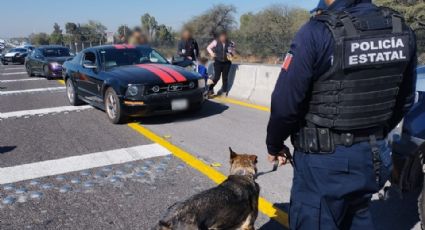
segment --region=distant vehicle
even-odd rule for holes
[[[24,48],[14,48],[10,50],[3,55],[1,61],[3,65],[7,65],[10,63],[16,63],[23,64],[25,63],[25,59],[28,54],[28,49]]]
[[[35,46],[31,45],[25,45],[21,47],[30,50],[28,51],[33,51],[35,48]]]
[[[65,61],[71,59],[72,57],[68,48],[61,46],[42,46],[37,48],[28,55],[25,62],[25,65],[28,76],[41,75],[49,79],[57,77],[62,77],[62,66]]]
[[[392,183],[396,183],[402,191],[406,191],[407,192],[422,189],[422,194],[419,199],[419,213],[423,224],[425,220],[425,187],[423,161],[424,157],[420,151],[417,151],[419,146],[423,145],[425,142],[425,66],[417,68],[416,98],[415,103],[412,108],[398,127],[398,131],[393,134],[392,141],[392,153],[394,164],[394,169]]]
[[[115,45],[87,48],[71,60],[64,63],[64,79],[66,83],[68,101],[73,105],[79,105],[85,102],[106,111],[107,116],[111,122],[116,124],[125,122],[128,116],[144,116],[161,113],[169,113],[190,110],[197,110],[202,107],[205,96],[205,81],[199,74],[171,64],[160,54],[155,50],[146,46]]]
[[[398,136],[393,142],[393,152],[397,154],[408,155],[414,152],[418,146],[425,142],[425,66],[420,66],[417,70],[416,96],[415,103],[413,107],[405,117],[402,124],[400,126],[401,132]]]

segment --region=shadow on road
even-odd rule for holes
[[[404,230],[408,230],[413,229],[415,225],[419,222],[418,205],[418,201],[419,191],[403,195],[403,198],[401,198],[399,193],[393,189],[389,189],[389,196],[387,200],[376,200],[372,202],[371,207],[372,216],[377,230],[386,230],[391,229]]]
[[[17,146],[0,146],[0,154],[5,154],[5,153],[13,151],[16,147]]]
[[[279,223],[278,222],[271,219],[257,230],[289,230],[283,226]],[[274,203],[273,206],[282,210],[287,213],[289,212],[289,203]]]
[[[141,118],[134,118],[133,122],[139,122],[143,124],[162,124],[167,123],[187,121],[205,118],[208,117],[220,114],[227,110],[229,107],[223,104],[208,100],[204,104],[202,110],[195,112],[188,112],[173,114],[156,116]]]

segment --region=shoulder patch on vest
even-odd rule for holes
[[[288,69],[291,63],[293,58],[293,54],[290,52],[288,52],[285,57],[282,67],[282,69],[285,69],[283,70],[288,71]]]

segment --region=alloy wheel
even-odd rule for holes
[[[111,94],[108,94],[106,102],[106,107],[108,115],[111,119],[115,119],[117,115],[117,108],[118,104],[114,95],[110,93]]]

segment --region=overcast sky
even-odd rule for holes
[[[140,24],[140,16],[147,12],[155,17],[159,23],[169,25],[176,29],[180,28],[184,22],[204,11],[215,4],[223,3],[235,5],[238,9],[237,16],[250,11],[255,12],[273,4],[284,4],[294,7],[300,7],[308,9],[314,8],[318,1],[310,0],[286,0],[284,1],[272,0],[182,0],[178,1],[168,0],[99,0],[7,0],[1,2],[0,21],[0,37],[7,38],[21,36],[26,36],[34,32],[47,32],[51,34],[53,23],[57,22],[63,27],[66,22],[84,23],[91,19],[99,21],[106,25],[109,31],[115,32],[119,25],[126,24],[132,27]]]

